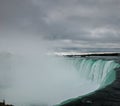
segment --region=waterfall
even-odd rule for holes
[[[89,88],[92,86],[89,86],[92,85],[93,88],[91,88],[95,90],[87,92],[83,95],[79,95],[78,98],[82,98],[82,96],[84,96],[88,94],[104,87],[112,83],[116,78],[116,73],[114,69],[120,67],[120,64],[119,64],[112,60],[105,60],[99,59],[95,60],[93,59],[79,58],[75,58],[71,57],[73,58],[66,58],[67,62],[69,63],[69,67],[70,69],[73,68],[78,72],[80,79],[86,79],[83,82],[86,84],[90,84],[90,85],[86,86],[83,85],[84,87],[85,88],[81,90],[85,91],[83,90],[87,88],[85,87],[89,87]],[[76,98],[71,98],[69,99],[64,101],[57,105],[55,106],[60,106],[65,104],[73,100],[78,99]],[[97,85],[99,86],[95,89],[94,89],[96,84]],[[89,83],[86,83],[87,82]]]
[[[70,63],[72,63],[71,66],[72,64],[74,68],[79,72],[79,76],[82,78],[89,80],[96,83],[100,84],[100,87],[103,87],[111,83],[115,80],[116,75],[114,74],[116,74],[114,70],[116,68],[120,67],[120,65],[117,63],[111,60],[107,61],[109,60],[103,60],[99,59],[99,60],[88,59],[76,58],[72,58]]]

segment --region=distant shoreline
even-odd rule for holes
[[[97,52],[93,53],[95,52],[91,53],[77,53],[73,52],[69,53],[67,52],[63,52],[59,53],[61,52],[57,53],[57,52],[53,54],[60,56],[73,57],[81,57],[94,56],[120,56],[120,53],[112,52]]]

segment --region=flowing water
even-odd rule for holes
[[[84,78],[93,82],[101,84],[100,85],[100,87],[103,87],[107,85],[108,84],[109,84],[115,80],[115,75],[116,77],[114,69],[119,67],[119,64],[114,62],[115,61],[109,60],[110,61],[106,60],[98,59],[99,60],[89,59],[73,58],[72,60],[72,64],[70,65],[73,65],[79,73],[79,76],[82,78]]]

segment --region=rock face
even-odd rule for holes
[[[15,106],[10,104],[5,104],[5,100],[2,101],[4,102],[0,102],[0,106]]]

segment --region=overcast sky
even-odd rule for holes
[[[96,47],[101,48],[105,47],[114,48],[120,48],[120,0],[0,0],[0,29],[1,33],[0,36],[2,36],[3,32],[18,32],[23,32],[27,33],[28,32],[38,36],[40,36],[44,39],[48,40],[50,42],[54,42],[55,45],[60,46],[67,46],[72,47],[70,46],[81,47]]]

